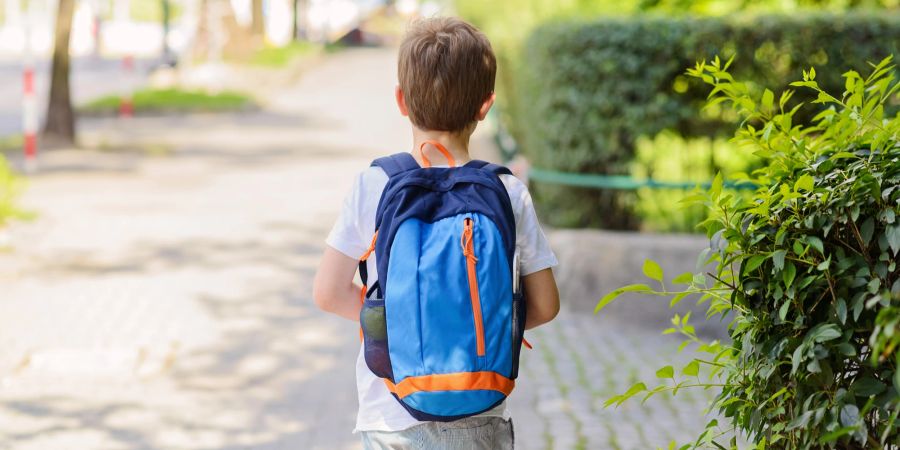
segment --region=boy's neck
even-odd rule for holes
[[[462,165],[471,160],[468,147],[471,133],[463,131],[454,133],[443,131],[421,130],[413,127],[413,146],[412,153],[418,162],[421,164],[419,149],[422,144],[427,141],[432,140],[439,142],[452,154],[458,165]],[[436,165],[441,165],[446,164],[445,158],[430,146],[426,146],[425,151],[428,158]]]

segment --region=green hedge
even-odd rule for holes
[[[850,68],[865,72],[868,63],[898,52],[900,41],[900,15],[885,12],[838,15],[762,16],[751,18],[640,18],[554,23],[537,28],[528,38],[515,74],[515,88],[507,94],[516,97],[508,114],[514,136],[535,167],[583,173],[629,174],[639,137],[652,137],[669,129],[686,138],[727,135],[737,119],[732,110],[716,106],[700,111],[708,92],[697,82],[689,80],[683,73],[699,60],[736,55],[730,71],[738,78],[750,81],[751,87],[785,85],[810,67],[819,67],[819,83],[825,90],[842,91],[845,84],[841,74]],[[636,194],[537,184],[532,191],[545,220],[555,226],[588,226],[621,229],[636,229],[640,222],[635,211]],[[794,118],[798,122],[809,121],[811,113],[803,110]],[[789,104],[812,100],[799,91]]]

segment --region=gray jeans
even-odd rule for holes
[[[504,420],[500,417],[481,417],[475,416],[451,422],[430,422],[418,425],[405,430],[396,432],[368,431],[360,432],[364,450],[514,450],[514,434],[512,422]]]

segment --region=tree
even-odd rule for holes
[[[251,31],[254,36],[263,36],[265,32],[264,15],[263,0],[252,0],[252,14]]]
[[[172,57],[168,42],[170,28],[171,8],[170,0],[161,0],[162,41],[162,58],[164,64],[172,64]]]
[[[59,0],[55,34],[54,50],[52,62],[50,94],[45,126],[43,132],[44,138],[51,142],[62,144],[72,144],[75,140],[75,120],[71,100],[69,80],[70,68],[70,62],[69,47],[75,0]]]
[[[303,40],[308,39],[308,13],[310,0],[293,0],[293,6],[292,35],[294,40]]]

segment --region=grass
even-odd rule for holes
[[[225,112],[245,109],[254,105],[253,99],[247,95],[237,92],[227,91],[212,93],[200,90],[189,90],[177,88],[157,89],[139,89],[133,96],[133,105],[135,114],[148,113],[180,113],[203,112]],[[109,95],[94,100],[79,108],[79,112],[91,114],[116,114],[119,108],[120,100],[119,95]]]
[[[268,46],[256,52],[248,61],[250,65],[272,68],[283,68],[299,58],[314,54],[322,49],[322,46],[305,41],[294,41],[285,46],[281,47]]]

